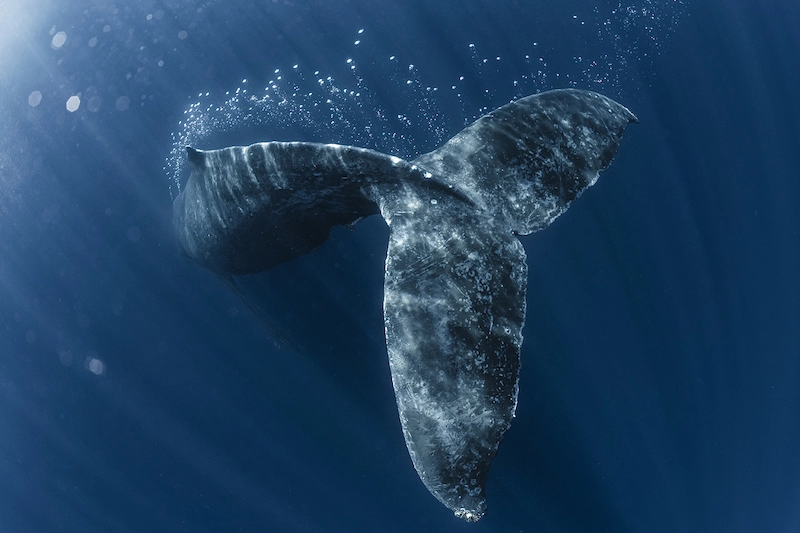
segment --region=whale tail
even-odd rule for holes
[[[597,93],[575,90],[557,90],[523,98],[485,115],[437,149],[410,162],[370,150],[347,146],[306,143],[271,142],[204,152],[188,148],[193,175],[175,202],[173,222],[180,247],[200,264],[224,275],[258,272],[314,249],[323,243],[334,225],[352,223],[365,216],[380,213],[390,227],[384,286],[384,314],[390,367],[402,428],[410,456],[422,481],[434,496],[464,520],[477,521],[486,511],[484,488],[488,470],[516,409],[527,274],[525,251],[515,235],[524,235],[546,227],[593,183],[614,157],[626,126],[637,119],[627,108]]]

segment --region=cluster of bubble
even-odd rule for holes
[[[396,56],[388,59],[396,67],[392,77],[402,96],[395,99],[392,113],[379,102],[358,70],[356,63],[352,58],[346,60],[354,77],[345,85],[317,71],[307,76],[298,64],[285,71],[275,69],[273,78],[262,88],[253,90],[246,79],[233,91],[226,92],[220,103],[209,93],[199,94],[197,100],[190,104],[172,137],[172,147],[165,169],[172,179],[172,193],[180,189],[180,178],[185,166],[185,146],[199,147],[211,135],[257,125],[276,140],[289,140],[280,136],[283,131],[292,131],[292,139],[355,145],[378,150],[409,159],[417,155],[421,145],[435,146],[447,139],[452,128],[448,128],[434,96],[440,89],[422,84],[415,66],[400,67]]]
[[[520,73],[506,83],[501,67],[505,58],[480,53],[476,44],[468,44],[468,52],[475,68],[468,80],[463,76],[441,88],[425,83],[416,65],[403,63],[395,56],[388,57],[385,72],[392,83],[391,110],[371,90],[352,57],[345,60],[353,77],[342,83],[317,71],[308,76],[298,64],[284,70],[275,68],[273,77],[263,88],[255,89],[244,79],[239,87],[220,96],[204,92],[189,106],[172,137],[173,145],[164,168],[171,180],[170,191],[173,196],[179,189],[186,162],[185,146],[200,147],[211,135],[259,125],[275,140],[309,140],[357,145],[409,159],[444,142],[455,132],[486,112],[511,100],[548,89],[564,87],[578,87],[596,90],[615,96],[633,68],[660,51],[664,39],[674,29],[685,10],[684,0],[639,0],[635,2],[621,2],[604,10],[596,6],[589,17],[572,17],[577,25],[588,26],[595,34],[595,42],[588,45],[591,55],[575,56],[571,65],[560,64],[558,70],[551,69],[538,42],[532,42],[530,52],[509,60]],[[441,109],[460,111],[460,117],[445,117]],[[362,28],[354,44],[360,49],[364,32]],[[283,131],[292,131],[289,137],[281,137]]]
[[[647,69],[653,57],[661,52],[665,41],[674,31],[686,11],[686,0],[639,0],[635,2],[622,2],[606,11],[594,6],[592,23],[596,30],[597,42],[604,51],[597,58],[591,59],[580,57],[575,58],[583,67],[582,75],[587,81],[603,85],[619,86],[622,77],[629,75],[631,66],[638,65]]]

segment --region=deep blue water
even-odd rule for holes
[[[558,0],[175,2],[9,1],[0,5],[0,532],[294,531],[657,532],[800,532],[800,179],[800,5],[794,0],[627,1],[594,3]],[[267,327],[225,284],[178,253],[171,229],[171,197],[184,173],[176,156],[185,141],[204,149],[271,139],[351,142],[408,156],[431,149],[481,113],[524,94],[566,86],[596,90],[620,101],[638,115],[609,171],[550,228],[522,239],[529,256],[528,308],[518,411],[489,474],[488,515],[477,524],[462,523],[432,497],[417,478],[404,445],[389,377],[381,314],[383,263],[388,231],[378,216],[337,232],[319,251],[238,282],[300,351],[277,347]],[[225,106],[237,89],[287,102],[258,105],[252,118],[244,96]]]

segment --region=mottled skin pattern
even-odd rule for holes
[[[272,142],[205,152],[188,149],[193,174],[174,204],[174,225],[180,248],[200,264],[224,275],[258,272],[321,246],[334,225],[352,223],[365,216],[380,213],[390,227],[384,287],[384,309],[388,355],[401,423],[409,452],[420,478],[433,495],[464,520],[475,521],[486,513],[485,484],[490,465],[515,413],[517,398],[527,275],[525,251],[516,237],[546,227],[609,166],[628,123],[637,120],[626,108],[596,93],[560,89],[524,98],[489,113],[436,150],[410,162],[369,150],[337,145]]]
[[[484,488],[489,467],[503,434],[509,425],[517,402],[517,386],[524,319],[527,272],[524,249],[518,239],[492,222],[458,210],[455,200],[446,199],[419,209],[414,215],[393,217],[386,263],[384,307],[388,353],[394,387],[405,439],[416,469],[426,486],[439,500],[463,518],[476,521],[486,510]]]
[[[204,152],[187,148],[193,175],[175,201],[173,222],[179,245],[187,255],[205,267],[222,274],[245,274],[259,272],[315,249],[326,240],[333,226],[355,222],[360,218],[379,213],[378,203],[366,192],[378,184],[389,193],[404,183],[424,189],[451,191],[451,187],[438,181],[425,179],[422,172],[405,161],[369,150],[347,146],[291,142],[271,142]]]

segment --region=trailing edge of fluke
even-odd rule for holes
[[[526,254],[517,237],[546,227],[606,169],[617,150],[626,126],[637,119],[627,108],[597,93],[570,89],[545,92],[514,101],[483,116],[439,148],[410,162],[371,150],[342,145],[295,142],[268,142],[210,151],[187,149],[192,175],[174,203],[174,227],[180,248],[200,265],[226,276],[259,272],[315,249],[327,239],[332,226],[352,223],[368,215],[381,214],[390,228],[385,274],[384,305],[386,340],[393,385],[407,448],[421,480],[435,497],[464,520],[476,521],[486,513],[485,488],[488,470],[516,409],[527,277]]]

